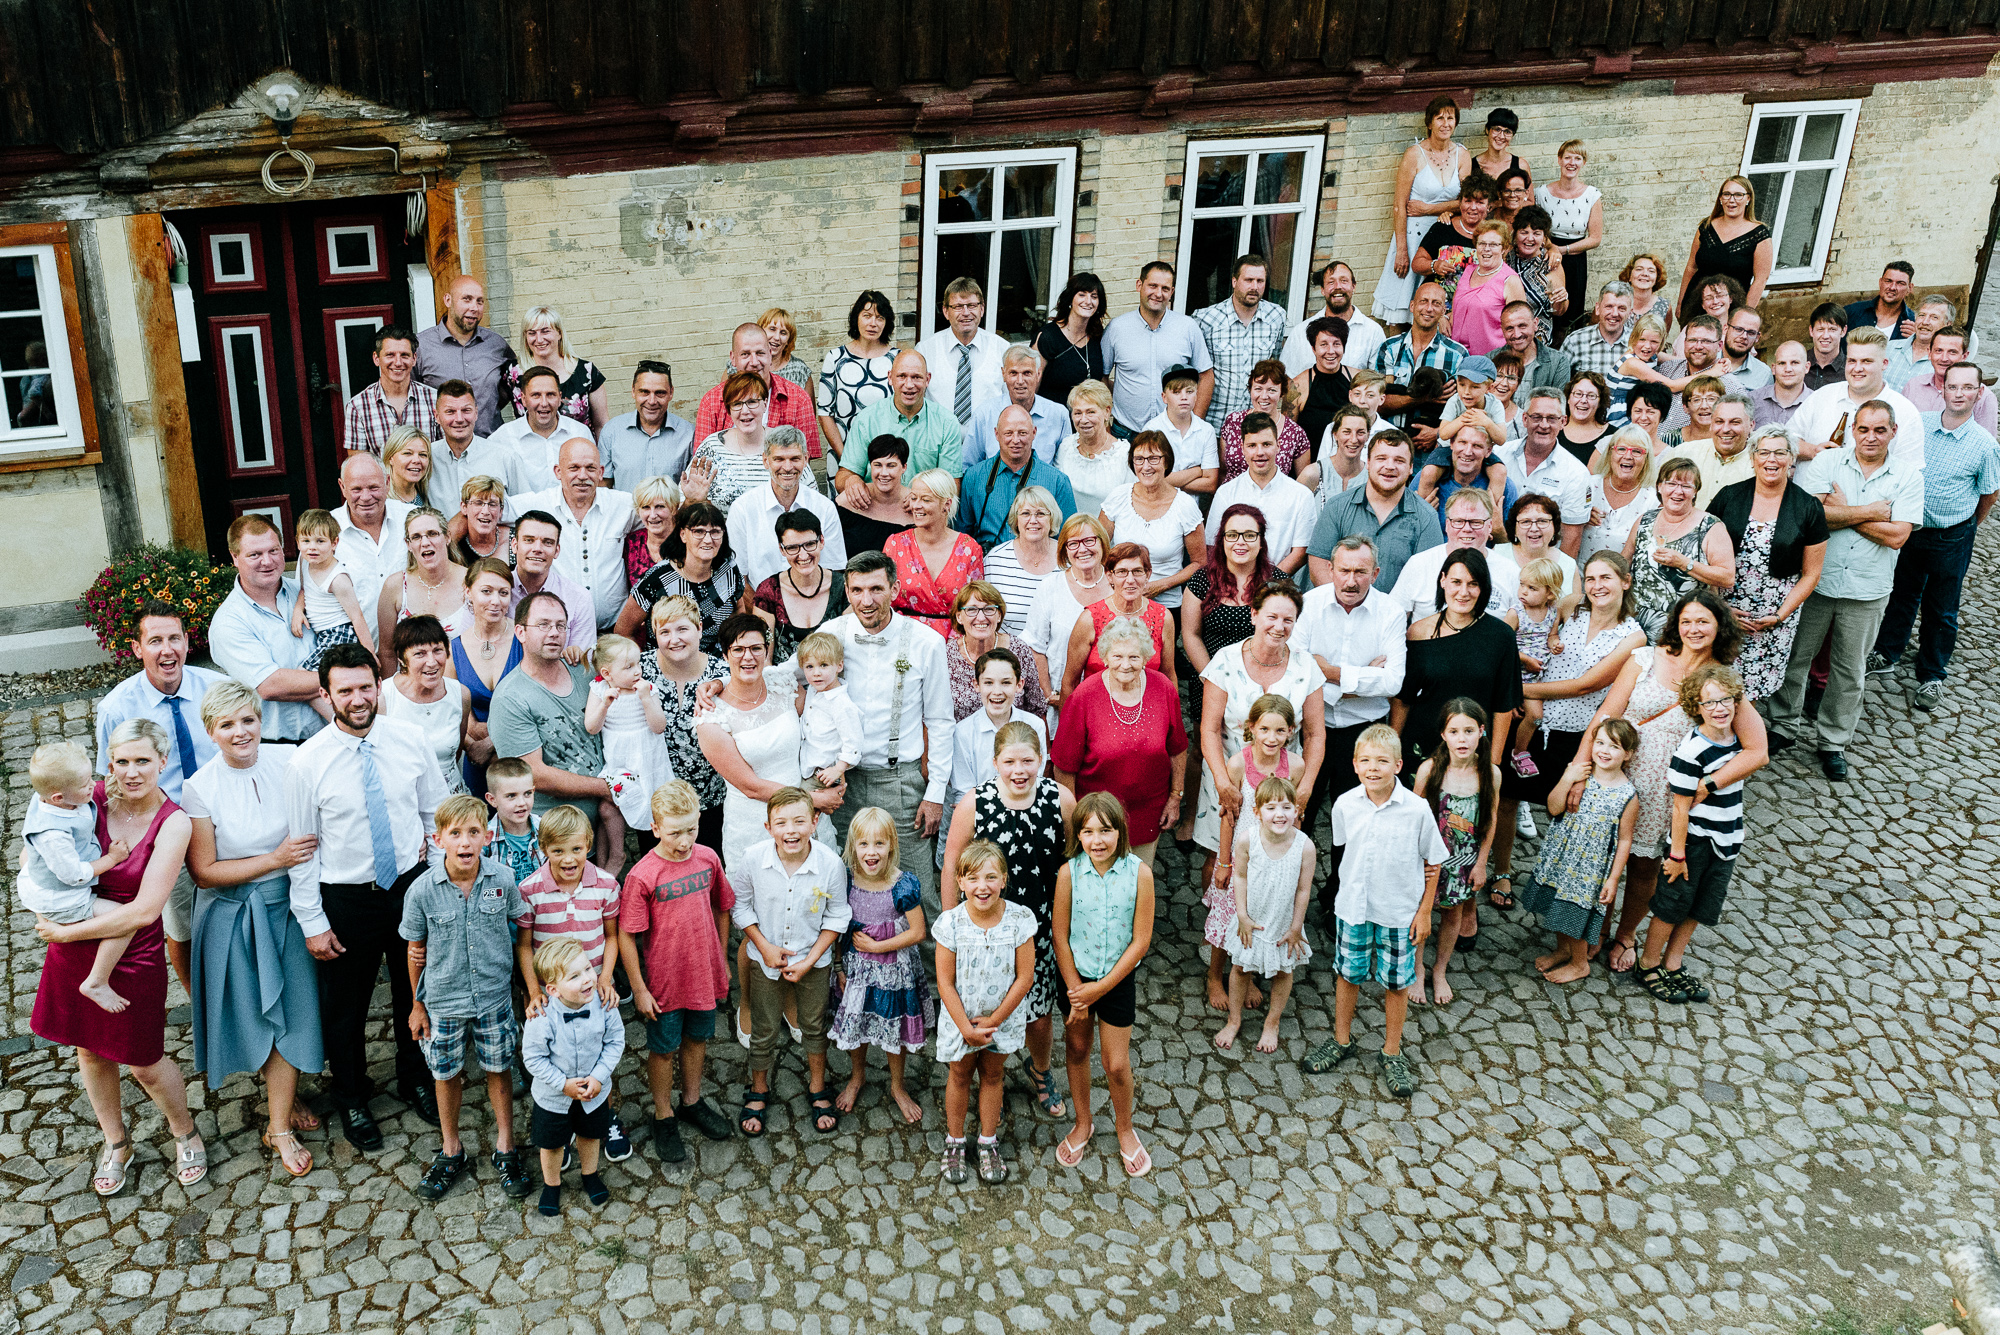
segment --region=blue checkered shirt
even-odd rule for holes
[[[1970,418],[1954,430],[1941,427],[1941,413],[1927,412],[1921,415],[1925,431],[1924,478],[1924,527],[1941,528],[1957,525],[1972,517],[1980,497],[2000,489],[2000,446],[1994,436]]]
[[[1288,331],[1284,311],[1272,302],[1262,300],[1247,324],[1237,316],[1232,299],[1227,299],[1196,311],[1192,317],[1204,336],[1213,363],[1214,387],[1206,420],[1219,431],[1229,413],[1249,408],[1248,376],[1257,362],[1278,357]]]

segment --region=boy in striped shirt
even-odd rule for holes
[[[527,910],[517,919],[516,955],[520,971],[528,986],[527,1016],[537,1016],[548,1003],[534,968],[534,952],[552,939],[576,939],[597,978],[597,992],[607,1010],[620,1005],[613,973],[618,960],[620,883],[589,861],[594,831],[590,819],[575,807],[559,806],[542,815],[538,835],[545,863],[518,886]],[[614,1106],[603,1155],[613,1163],[629,1158],[633,1150]]]
[[[1661,967],[1674,1002],[1708,1001],[1710,993],[1702,981],[1686,973],[1681,960],[1698,924],[1717,926],[1743,836],[1743,782],[1750,770],[1737,762],[1744,750],[1733,730],[1734,717],[1745,692],[1739,675],[1727,666],[1711,663],[1690,671],[1679,687],[1680,706],[1697,725],[1672,755],[1667,782],[1672,808],[1669,851],[1652,905],[1640,971]]]

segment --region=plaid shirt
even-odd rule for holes
[[[1617,370],[1627,353],[1631,327],[1629,321],[1615,342],[1606,340],[1595,323],[1578,329],[1571,333],[1563,345],[1563,350],[1571,355],[1573,375],[1593,371],[1610,378]]]
[[[1272,302],[1261,301],[1249,323],[1239,318],[1229,297],[1195,312],[1192,317],[1204,336],[1214,368],[1214,388],[1206,420],[1219,431],[1228,414],[1249,408],[1248,376],[1253,366],[1259,361],[1278,357],[1288,331],[1284,311]]]
[[[820,458],[823,447],[815,412],[813,395],[786,377],[766,374],[766,379],[771,387],[766,412],[766,427],[793,426],[802,432],[807,443],[809,458]],[[693,439],[700,442],[731,425],[730,415],[722,403],[722,384],[708,390],[699,402]]]
[[[403,413],[398,415],[384,397],[379,383],[369,385],[351,398],[346,409],[343,442],[347,450],[363,450],[380,457],[389,436],[402,426],[418,427],[430,441],[439,438],[435,409],[435,390],[413,378]]]
[[[1384,342],[1376,355],[1374,369],[1388,377],[1392,384],[1407,387],[1415,370],[1426,366],[1438,368],[1449,381],[1456,376],[1456,367],[1469,350],[1440,330],[1433,337],[1420,356],[1412,353],[1411,334],[1407,331]],[[1403,425],[1403,419],[1389,417],[1399,426]]]

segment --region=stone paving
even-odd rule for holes
[[[1995,667],[1995,539],[1981,536],[1952,691],[1934,716],[1909,709],[1907,676],[1873,680],[1849,785],[1829,786],[1795,750],[1752,783],[1750,840],[1723,928],[1699,936],[1693,964],[1715,982],[1713,1005],[1668,1007],[1601,973],[1567,991],[1541,983],[1527,962],[1546,945],[1529,919],[1491,913],[1450,1008],[1418,1010],[1406,1043],[1424,1087],[1404,1105],[1368,1069],[1307,1078],[1295,1060],[1330,1027],[1331,981],[1319,958],[1298,985],[1277,1054],[1217,1053],[1201,991],[1198,898],[1175,854],[1135,1036],[1140,1128],[1157,1166],[1147,1180],[1124,1178],[1106,1116],[1080,1171],[1053,1163],[1060,1126],[1038,1118],[1018,1081],[1010,1090],[1002,1139],[1015,1176],[998,1190],[940,1183],[942,1071],[911,1060],[924,1126],[905,1129],[876,1084],[835,1136],[813,1135],[802,1115],[802,1064],[786,1053],[772,1133],[715,1146],[690,1137],[691,1161],[665,1168],[646,1150],[605,1172],[614,1201],[594,1212],[569,1191],[560,1221],[503,1198],[489,1165],[434,1208],[409,1194],[437,1134],[384,1098],[386,1151],[368,1158],[321,1132],[306,1138],[320,1165],[295,1184],[257,1146],[262,1113],[247,1077],[195,1096],[215,1167],[192,1193],[173,1185],[160,1154],[172,1147],[157,1111],[126,1089],[144,1169],[135,1195],[100,1203],[86,1185],[99,1138],[66,1055],[24,1041],[40,946],[18,912],[3,944],[13,1010],[0,1112],[0,1330],[300,1334],[374,1327],[449,1335],[661,1331],[931,1332],[1225,1330],[1524,1335],[1536,1331],[1917,1331],[1949,1313],[1938,1249],[2000,1219],[2000,1016]],[[28,739],[84,726],[74,702],[0,724],[16,794]],[[733,1111],[745,1054],[714,1046],[710,1095]],[[631,1123],[646,1119],[643,1074],[628,1056],[618,1090]],[[490,1119],[473,1094],[467,1141],[490,1149]],[[1380,1003],[1369,993],[1358,1034],[1379,1043]],[[188,1060],[184,1012],[169,1029],[170,1052]]]

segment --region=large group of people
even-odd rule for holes
[[[555,1214],[573,1151],[587,1200],[606,1198],[598,1163],[634,1152],[615,1090],[627,1004],[644,1024],[654,1150],[683,1160],[683,1134],[763,1136],[779,1116],[771,1073],[786,1034],[804,1050],[803,1131],[833,1133],[866,1090],[866,1051],[881,1048],[899,1115],[927,1117],[904,1072],[915,1051],[944,1064],[942,1177],[1006,1180],[998,1129],[1005,1055],[1020,1049],[1039,1112],[1069,1123],[1053,1157],[1073,1169],[1091,1146],[1093,1061],[1104,1074],[1123,1171],[1152,1166],[1132,1119],[1136,987],[1160,900],[1199,898],[1220,1048],[1263,1006],[1256,1052],[1274,1052],[1295,972],[1317,955],[1337,976],[1334,1031],[1303,1054],[1311,1073],[1351,1059],[1361,985],[1384,989],[1380,1077],[1401,1098],[1418,1084],[1400,1039],[1408,1005],[1454,1001],[1450,962],[1478,941],[1481,910],[1531,909],[1550,938],[1540,974],[1571,986],[1602,964],[1672,1005],[1710,996],[1687,962],[1698,927],[1718,924],[1743,831],[1743,778],[1810,733],[1827,780],[1844,781],[1869,677],[1891,672],[1918,638],[1913,706],[1934,709],[1947,679],[1973,533],[2000,492],[1992,399],[1949,299],[1909,303],[1910,266],[1886,266],[1878,299],[1813,311],[1810,341],[1759,347],[1773,241],[1745,177],[1724,181],[1678,281],[1655,252],[1591,278],[1612,200],[1586,181],[1588,145],[1563,143],[1545,180],[1510,149],[1520,119],[1495,109],[1480,152],[1457,142],[1459,107],[1439,97],[1403,158],[1372,317],[1356,307],[1354,263],[1326,263],[1305,321],[1266,301],[1270,261],[1240,255],[1223,301],[1180,315],[1172,264],[1145,263],[1123,314],[1097,275],[1071,274],[1037,337],[1014,345],[992,333],[976,280],[944,284],[938,333],[903,347],[889,297],[863,291],[816,372],[786,309],[744,321],[690,423],[675,413],[672,369],[639,361],[625,414],[548,306],[528,312],[516,347],[486,324],[479,282],[454,281],[438,326],[377,336],[379,378],[347,411],[339,508],[300,517],[291,576],[285,535],[254,513],[228,529],[237,582],[206,631],[216,670],[192,665],[181,611],[148,606],[132,646],[141,669],[101,701],[95,758],[71,745],[37,751],[20,889],[49,944],[33,1029],[75,1049],[105,1140],[92,1187],[116,1195],[136,1171],[118,1084],[128,1066],[177,1139],[170,1171],[192,1186],[208,1162],[163,1037],[170,966],[193,997],[194,1063],[212,1085],[256,1071],[268,1095],[267,1147],[291,1175],[311,1171],[299,1075],[321,1074],[329,1119],[363,1153],[383,1146],[365,1037],[371,996],[388,968],[396,1097],[441,1133],[415,1192],[434,1201],[474,1168],[458,1129],[470,1061],[493,1102],[496,1180]],[[748,1052],[749,1079],[731,1117],[703,1095],[718,1016]],[[1192,850],[1193,884],[1155,883],[1165,839]],[[529,1156],[511,1117],[517,1067],[530,1092]],[[1517,838],[1542,832],[1539,861],[1516,865]]]

